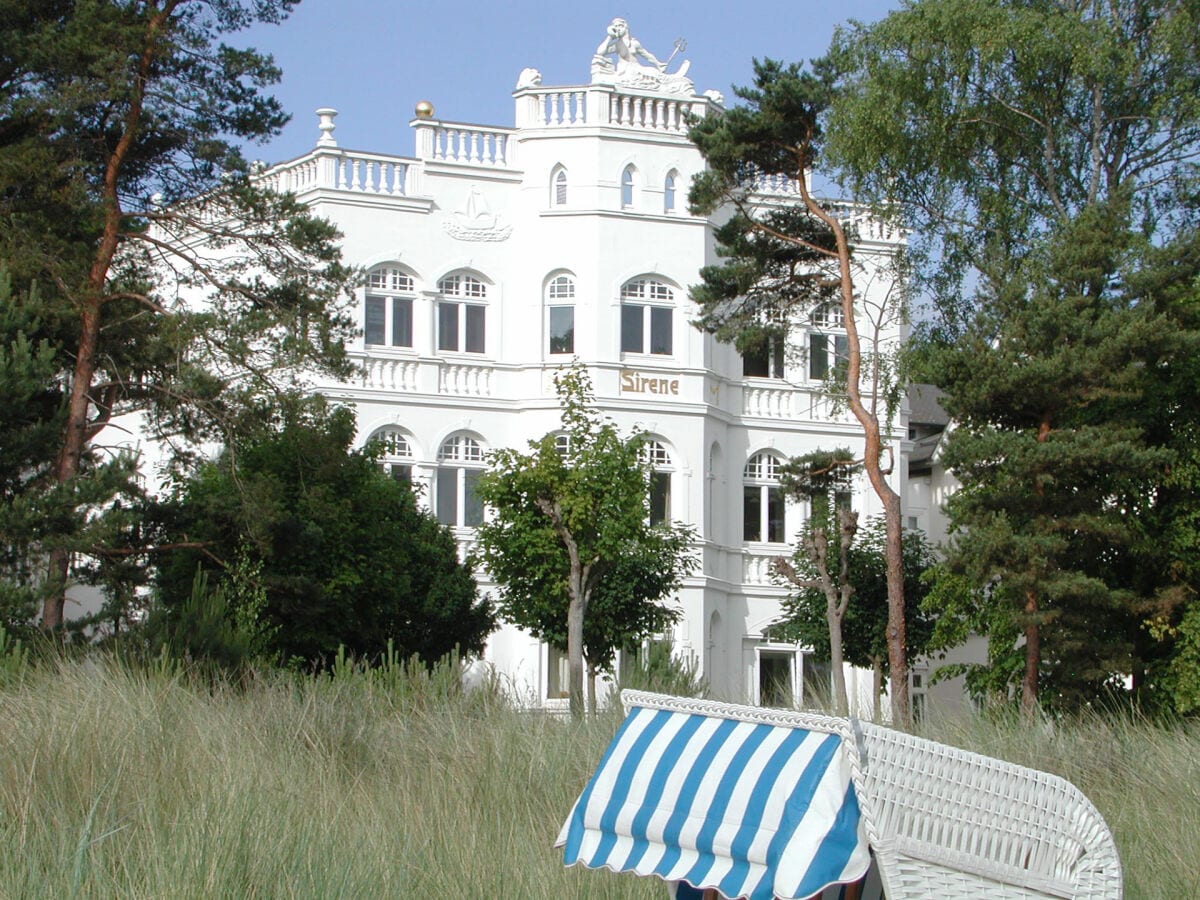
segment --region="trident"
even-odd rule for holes
[[[663,71],[665,69],[677,54],[687,49],[687,42],[683,37],[675,39],[673,46],[673,52],[663,64]]]

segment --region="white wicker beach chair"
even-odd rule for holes
[[[858,766],[854,766],[855,787],[868,836],[888,900],[907,898],[1121,898],[1122,892],[1121,866],[1111,833],[1095,807],[1074,785],[1059,777],[862,722]]]

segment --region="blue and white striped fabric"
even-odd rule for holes
[[[831,884],[857,880],[868,870],[869,852],[839,735],[691,712],[633,706],[565,823],[555,846],[564,846],[564,863],[658,876],[667,881],[681,881],[697,888],[715,888],[727,898],[808,898]]]

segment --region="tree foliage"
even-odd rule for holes
[[[809,321],[817,303],[836,302],[846,327],[846,366],[835,368],[835,389],[864,430],[864,468],[887,516],[890,604],[891,691],[893,714],[900,724],[909,721],[901,542],[900,497],[887,481],[886,438],[901,395],[890,354],[882,342],[889,329],[899,325],[902,296],[891,288],[875,293],[873,310],[864,302],[871,273],[889,268],[879,260],[866,267],[856,255],[841,212],[819,202],[809,193],[809,178],[823,145],[822,122],[832,98],[834,71],[821,62],[808,71],[798,65],[756,60],[754,87],[734,89],[744,104],[697,122],[689,133],[707,162],[707,169],[695,177],[688,200],[694,213],[709,214],[723,207],[733,215],[719,230],[717,251],[727,262],[701,270],[702,283],[691,290],[701,309],[700,326],[748,350]],[[886,273],[894,286],[904,284],[892,270]],[[788,200],[780,200],[780,187],[791,193]]]
[[[917,236],[915,276],[937,302],[921,355],[924,376],[946,391],[945,406],[955,422],[943,456],[964,486],[947,507],[958,535],[949,561],[991,611],[973,617],[991,627],[997,670],[1020,678],[1023,708],[1030,713],[1038,701],[1077,705],[1129,675],[1139,690],[1151,687],[1171,649],[1169,635],[1197,594],[1187,547],[1194,547],[1194,449],[1177,438],[1195,432],[1194,404],[1179,401],[1196,390],[1196,164],[1200,159],[1200,3],[1123,0],[1114,3],[921,0],[875,24],[841,32],[827,61],[838,74],[839,90],[829,118],[828,156],[856,191],[892,209]],[[1011,647],[1023,639],[1024,666],[1011,666]]]
[[[412,490],[383,473],[371,450],[351,451],[355,420],[347,409],[326,410],[319,404],[306,412],[291,412],[280,427],[239,442],[181,484],[172,499],[157,510],[164,544],[178,547],[163,553],[156,585],[159,601],[168,613],[210,618],[212,603],[197,601],[193,584],[199,567],[233,615],[247,605],[238,598],[262,590],[266,624],[271,630],[270,651],[285,661],[297,659],[314,666],[329,665],[340,649],[354,656],[376,660],[392,646],[403,659],[417,654],[428,665],[457,648],[465,654],[479,654],[495,623],[490,605],[478,598],[474,577],[458,560],[455,538],[418,505]]]
[[[96,468],[106,461],[101,434],[124,413],[138,412],[145,431],[182,455],[196,441],[229,438],[282,391],[298,390],[312,372],[347,373],[343,344],[353,327],[342,306],[349,273],[340,263],[334,228],[308,215],[292,198],[259,191],[237,145],[275,135],[287,118],[265,90],[280,75],[268,56],[223,44],[223,38],[256,22],[279,22],[291,11],[292,0],[53,0],[34,4],[0,1],[0,265],[11,274],[17,292],[46,311],[29,340],[52,353],[56,374],[42,423],[56,432],[33,467],[49,472],[45,488],[64,515],[48,520],[32,556],[50,559],[43,626],[60,625],[69,563],[75,553],[101,559],[114,547],[82,526],[110,508],[118,485],[96,497]],[[118,526],[109,535],[132,533]]]
[[[664,630],[678,615],[668,602],[695,563],[689,551],[693,531],[679,524],[649,525],[649,475],[641,460],[642,436],[622,437],[614,424],[597,411],[587,374],[577,367],[556,375],[555,383],[562,409],[562,430],[531,442],[527,454],[510,448],[496,451],[476,490],[492,514],[477,530],[478,558],[498,585],[500,616],[568,654],[571,712],[582,715],[584,661],[590,673],[611,669],[616,651]]]

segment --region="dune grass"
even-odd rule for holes
[[[138,667],[104,659],[32,667],[0,687],[0,897],[371,897],[660,898],[666,895],[656,880],[564,868],[552,844],[563,819],[618,724],[612,713],[579,725],[556,718],[512,710],[495,691],[457,692],[451,678],[400,673],[376,679],[348,670],[324,680],[272,677],[237,687],[209,684],[170,668]],[[1195,885],[1194,836],[1200,832],[1200,732],[1194,727],[1160,728],[1125,716],[1048,730],[977,721],[932,726],[953,743],[1061,773],[1091,795],[1115,831],[1126,868],[1128,897],[1182,897]]]

